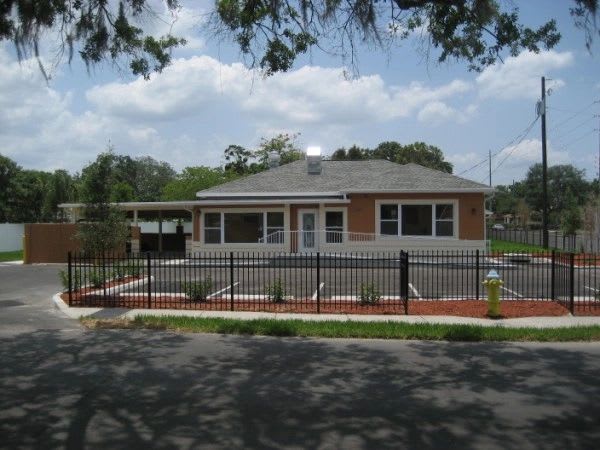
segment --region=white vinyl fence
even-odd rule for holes
[[[20,224],[0,223],[0,252],[13,251],[23,250],[23,244],[24,224]]]

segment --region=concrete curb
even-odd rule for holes
[[[600,325],[600,317],[583,316],[579,317],[570,316],[552,317],[530,317],[524,318],[492,320],[488,319],[450,316],[367,315],[323,314],[281,313],[228,311],[197,311],[170,309],[145,309],[69,307],[60,297],[61,293],[56,293],[52,299],[55,307],[71,319],[77,319],[84,317],[103,319],[127,319],[131,320],[140,315],[196,317],[211,318],[223,318],[247,320],[260,319],[291,320],[321,321],[358,322],[389,322],[470,325],[517,328],[527,327],[538,328],[559,328],[579,326]]]

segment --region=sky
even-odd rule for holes
[[[341,59],[316,50],[298,60],[291,71],[267,78],[247,69],[234,45],[213,39],[201,29],[213,2],[183,2],[175,23],[158,0],[153,0],[159,20],[144,23],[145,29],[160,35],[170,30],[189,41],[185,48],[174,50],[172,65],[146,82],[106,63],[88,71],[79,60],[51,67],[56,46],[51,34],[44,42],[42,53],[52,79],[46,83],[35,60],[18,61],[11,43],[0,44],[0,152],[27,169],[79,171],[111,144],[118,155],[149,156],[169,163],[178,171],[187,166],[217,166],[223,162],[223,151],[230,143],[256,149],[262,137],[269,138],[279,133],[299,133],[297,142],[302,148],[317,144],[327,156],[341,146],[357,145],[371,148],[384,141],[397,141],[405,145],[419,140],[439,147],[454,166],[454,174],[488,184],[488,151],[492,152],[492,184],[507,184],[524,178],[530,165],[541,161],[541,125],[536,119],[535,105],[540,96],[540,76],[546,76],[549,95],[547,101],[548,165],[571,164],[585,171],[587,179],[597,178],[600,141],[600,38],[588,52],[583,33],[574,26],[568,11],[571,2],[538,0],[518,2],[523,23],[537,26],[555,17],[563,40],[552,50],[509,57],[479,73],[468,71],[465,63],[456,62],[441,64],[423,57],[414,38],[409,38],[388,53],[364,46],[359,49],[357,70],[346,67]]]

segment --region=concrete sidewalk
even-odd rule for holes
[[[177,316],[211,318],[223,318],[249,320],[257,319],[324,321],[384,322],[425,323],[494,326],[517,328],[523,327],[544,328],[572,327],[577,326],[600,325],[600,317],[580,316],[542,317],[534,317],[492,320],[488,319],[453,316],[381,315],[324,314],[280,313],[254,312],[209,311],[168,309],[137,309],[115,308],[92,308],[70,307],[60,298],[60,294],[54,294],[53,299],[54,305],[67,316],[74,319],[88,317],[102,319],[132,319],[140,315],[167,316]]]

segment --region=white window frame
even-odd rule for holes
[[[324,235],[323,243],[330,245],[340,245],[346,243],[347,239],[348,227],[347,220],[347,207],[325,207],[321,209],[321,214],[320,221],[323,225]],[[342,233],[342,238],[341,242],[326,243],[327,231],[326,212],[341,212],[343,220]]]
[[[458,240],[459,220],[459,199],[386,199],[375,200],[375,228],[380,239],[389,239],[393,240],[398,239],[447,239]],[[404,235],[402,228],[402,205],[426,205],[432,207],[432,235],[422,236],[424,235]],[[436,206],[439,204],[449,204],[453,205],[453,232],[452,236],[436,236]],[[398,235],[383,235],[381,232],[381,205],[394,205],[398,207]]]
[[[200,220],[202,225],[201,240],[201,244],[205,246],[242,246],[246,247],[255,245],[260,248],[265,245],[274,246],[286,244],[288,239],[286,235],[285,230],[289,228],[289,214],[287,214],[285,208],[279,208],[209,208],[201,210],[200,215]],[[284,221],[284,241],[280,243],[269,243],[265,242],[249,243],[229,243],[225,242],[225,221],[224,214],[229,213],[243,214],[246,213],[262,214],[262,226],[263,230],[262,237],[263,241],[266,241],[267,219],[267,213],[274,212],[283,213]],[[220,243],[205,243],[205,215],[212,213],[220,213],[220,228],[221,234]],[[216,227],[208,227],[211,229],[216,229]]]

